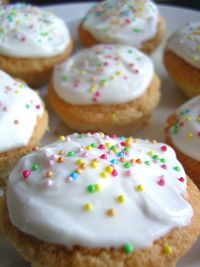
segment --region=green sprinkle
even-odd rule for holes
[[[25,105],[28,110],[30,107],[30,106],[31,105],[27,104]]]
[[[68,76],[65,75],[61,78],[65,81],[68,81],[69,77],[68,79]]]
[[[122,150],[125,152],[129,152],[130,150],[130,148],[126,147]]]
[[[32,167],[32,170],[35,171],[39,170],[39,165],[40,164],[34,163]]]
[[[124,163],[123,167],[124,165],[124,168],[130,168],[131,167],[131,163],[129,162],[125,162],[127,163]]]
[[[124,247],[124,252],[128,254],[130,254],[134,252],[134,248],[132,244],[125,244]]]
[[[91,193],[94,193],[96,190],[96,185],[90,185],[87,187],[87,191]]]
[[[73,151],[69,151],[71,152],[68,152],[67,156],[70,157],[75,156],[76,153]]]
[[[132,31],[137,33],[141,31],[140,29],[135,28],[133,29],[132,30]]]
[[[93,148],[97,148],[97,147],[96,143],[92,143],[91,145]]]
[[[166,163],[166,159],[163,158],[161,159],[160,160],[161,163]]]
[[[158,160],[159,158],[159,156],[157,155],[153,155],[153,157],[151,157],[155,160]]]
[[[150,166],[150,161],[145,161],[144,163],[148,166]]]
[[[173,168],[175,171],[180,171],[180,167],[176,166]]]

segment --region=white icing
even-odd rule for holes
[[[199,161],[200,161],[200,96],[199,96],[190,100],[180,107],[176,112],[177,118],[177,122],[172,126],[170,130],[170,134],[173,144],[182,152],[190,157]]]
[[[0,54],[13,57],[34,58],[42,58],[55,56],[63,53],[70,41],[70,36],[69,31],[67,27],[62,20],[51,13],[30,5],[20,4],[10,5],[0,6]]]
[[[123,103],[131,101],[142,95],[148,88],[153,78],[154,70],[151,60],[144,54],[132,47],[126,46],[104,45],[99,45],[79,52],[63,63],[55,68],[53,76],[53,82],[56,93],[65,101],[72,104],[78,104],[82,105],[89,104],[108,104]]]
[[[38,116],[42,115],[44,111],[43,105],[41,100],[37,93],[21,82],[15,80],[7,74],[0,69],[0,152],[5,152],[17,148],[22,147],[27,145],[33,133],[34,128],[36,124]]]
[[[16,166],[9,177],[8,196],[8,207],[11,220],[20,230],[50,243],[63,244],[69,247],[76,245],[87,247],[111,247],[118,248],[130,242],[136,249],[147,247],[174,228],[189,225],[193,214],[192,206],[187,202],[186,175],[181,165],[177,160],[174,152],[170,147],[160,143],[153,143],[138,139],[131,145],[131,139],[119,138],[113,138],[97,133],[81,135],[75,134],[67,137],[65,141],[59,141],[43,148],[23,158]],[[117,176],[112,173],[107,173],[108,178],[102,178],[101,174],[108,166],[112,166],[117,172]],[[87,189],[88,185],[101,185],[103,191],[90,193]],[[77,174],[77,168],[82,168],[76,161],[82,159],[87,166],[81,174]],[[141,159],[142,163],[133,163],[129,169],[123,165],[132,159]],[[91,203],[94,209],[90,212],[84,211],[85,203]],[[116,216],[111,217],[107,215],[107,211],[112,208],[116,210]],[[117,201],[118,195],[125,195],[126,201],[122,204]],[[137,192],[136,187],[140,184],[144,186],[144,192]],[[95,169],[91,167],[91,163],[95,159],[99,160]],[[33,172],[33,164],[39,164],[39,169]],[[52,178],[46,178],[47,170],[52,172]],[[64,163],[57,163],[61,154],[64,159]],[[30,175],[24,179],[24,171],[30,171]],[[164,180],[165,186],[159,185],[160,179]],[[68,152],[75,152],[75,155],[69,156]],[[107,159],[101,159],[102,154],[106,155]],[[129,152],[123,145],[129,145]],[[125,162],[120,161],[121,156],[125,158]],[[179,167],[180,171],[176,171],[174,167]],[[180,177],[185,180],[179,182]],[[162,150],[163,145],[167,152]],[[150,165],[148,166],[146,160]]]
[[[183,59],[188,63],[197,68],[200,68],[200,22],[194,22],[188,24],[184,27],[180,29],[170,36],[167,42],[167,48]]]
[[[89,32],[98,40],[105,43],[110,43],[132,45],[130,46],[140,47],[142,43],[150,39],[156,35],[159,18],[159,14],[158,10],[156,6],[152,1],[146,0],[107,0],[91,8],[83,22],[83,28]]]

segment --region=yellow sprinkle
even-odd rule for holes
[[[89,91],[93,93],[97,91],[97,84],[95,84],[91,86],[89,90]]]
[[[104,172],[102,172],[101,175],[101,177],[105,179],[108,178],[108,173]]]
[[[81,174],[82,173],[82,169],[78,168],[76,171],[76,173]]]
[[[76,161],[76,164],[79,166],[85,162],[81,159],[80,159]]]
[[[116,75],[120,76],[124,73],[122,71],[118,71],[117,70]]]
[[[94,206],[90,203],[88,203],[84,205],[84,210],[87,212],[91,212],[94,208]]]
[[[148,154],[148,155],[152,157],[154,155],[153,151],[149,151]]]
[[[101,137],[104,137],[106,135],[102,132],[100,132]]]
[[[200,115],[197,119],[197,123],[198,121],[200,124]]]
[[[192,139],[193,137],[193,133],[189,132],[191,133],[187,133],[187,137],[188,139]]]
[[[185,121],[187,122],[191,121],[191,116],[185,116]]]
[[[88,150],[92,150],[94,148],[91,146],[86,146],[85,149]]]
[[[17,90],[16,89],[15,94],[19,94],[19,90]]]
[[[173,248],[171,246],[167,246],[163,248],[163,252],[166,254],[171,254],[173,252]]]
[[[106,148],[110,148],[111,146],[111,144],[107,142],[105,144]]]
[[[60,136],[59,139],[59,141],[65,141],[65,137],[64,136]]]
[[[83,75],[86,74],[86,71],[82,70],[80,73]]]
[[[113,169],[113,167],[111,166],[107,166],[105,169],[106,172],[108,173],[112,173]]]
[[[123,195],[119,195],[117,198],[117,201],[121,204],[125,203],[126,199],[127,198]]]
[[[97,192],[101,192],[102,190],[102,186],[100,184],[96,184],[95,187]]]
[[[65,151],[64,153],[64,150],[60,150],[58,154],[60,155],[64,155]]]
[[[115,80],[116,79],[116,75],[112,75],[111,78],[111,80]]]
[[[96,168],[98,167],[98,163],[93,161],[93,162],[90,163],[90,167],[95,169]]]
[[[144,191],[144,186],[140,184],[136,187],[136,189],[139,193],[140,192]]]

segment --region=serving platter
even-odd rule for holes
[[[132,134],[134,137],[147,138],[153,140],[164,141],[164,135],[163,135],[166,119],[170,113],[171,113],[185,101],[187,100],[178,89],[165,70],[162,61],[162,53],[166,38],[165,39],[157,51],[151,56],[155,64],[155,69],[162,81],[162,88],[161,86],[162,94],[161,101],[158,107],[154,112],[148,124],[143,128]],[[64,20],[68,25],[70,29],[72,37],[75,43],[75,53],[78,49],[82,49],[78,39],[77,30],[80,20],[83,18],[87,11],[94,3],[85,3],[83,4],[67,4],[47,6],[44,9],[54,12]],[[186,23],[199,20],[200,16],[200,12],[192,10],[160,5],[159,8],[161,13],[165,19],[167,28],[166,37],[174,31],[178,28]],[[45,87],[39,90],[47,105],[50,116],[49,130],[40,144],[44,145],[55,140],[58,135],[66,135],[72,132],[71,130],[66,127],[54,113],[49,106],[46,97],[47,88]],[[30,267],[30,264],[24,261],[11,245],[0,237],[0,267]],[[200,238],[188,253],[178,262],[177,267],[200,267]]]

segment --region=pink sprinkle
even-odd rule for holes
[[[105,146],[102,144],[100,144],[98,147],[98,149],[103,149],[101,150],[105,149]]]
[[[102,154],[100,157],[101,159],[105,159],[106,160],[107,159],[107,155],[106,154]]]
[[[111,137],[111,138],[116,139],[117,137],[117,135],[116,134],[112,134]]]
[[[52,154],[54,155],[51,155],[51,159],[53,160],[57,160],[58,156],[56,154]]]
[[[131,176],[131,170],[127,170],[125,173],[126,176]]]
[[[165,182],[166,183],[163,175],[161,176],[160,177],[158,183],[158,185],[163,186],[165,186]]]
[[[167,165],[165,164],[164,164],[160,166],[164,169],[167,169]]]
[[[124,79],[127,80],[129,78],[126,76],[124,76]]]
[[[113,169],[112,174],[112,176],[117,176],[118,174],[117,170],[115,169]]]
[[[126,145],[125,142],[121,142],[120,145],[123,147]]]
[[[81,83],[79,82],[75,82],[74,85],[75,88],[81,87],[80,86]]]
[[[104,62],[104,66],[108,66],[108,62]]]
[[[70,176],[66,178],[67,183],[68,182],[72,182],[73,180],[74,179]]]
[[[130,24],[131,22],[131,20],[129,19],[127,19],[125,20],[127,24]]]
[[[82,157],[87,158],[89,157],[89,154],[86,152],[85,151],[82,155]]]
[[[51,187],[53,185],[53,181],[49,179],[45,181],[45,185],[48,187]]]
[[[30,170],[25,170],[21,173],[23,174],[23,178],[26,179],[30,176],[31,172]]]
[[[180,122],[180,125],[179,123],[180,127],[184,126],[184,122],[182,122],[184,121]]]
[[[200,132],[198,132],[197,135],[197,137],[200,137]]]
[[[184,182],[185,179],[182,177],[181,176],[178,180],[181,182]]]
[[[136,69],[135,68],[134,73],[139,73],[139,71],[140,70]]]
[[[97,102],[98,101],[96,97],[93,97],[92,100],[93,102]]]
[[[53,166],[54,165],[54,161],[53,160],[49,160],[48,163],[49,166]]]
[[[95,94],[96,97],[99,97],[100,96],[100,92],[98,90]]]
[[[25,42],[26,40],[25,36],[24,38],[23,36],[20,40],[21,42]]]
[[[166,145],[162,145],[164,146],[161,146],[161,150],[164,152],[168,151],[167,150],[167,146]]]
[[[40,109],[41,107],[41,105],[36,105],[36,109]]]

